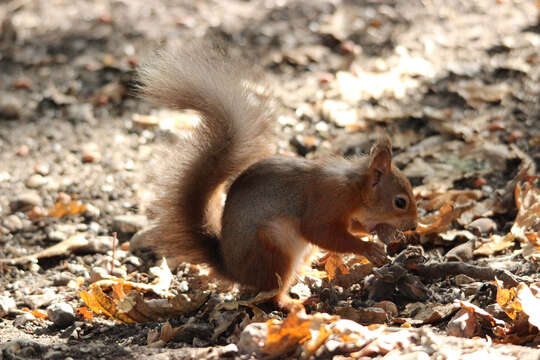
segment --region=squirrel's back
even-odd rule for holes
[[[156,220],[156,239],[153,245],[163,255],[176,256],[193,263],[206,262],[219,271],[223,266],[219,243],[219,226],[208,226],[212,218],[216,218],[214,205],[221,188],[226,188],[232,179],[254,162],[272,154],[270,137],[273,123],[273,106],[267,89],[255,84],[248,68],[240,66],[239,60],[233,60],[217,45],[197,41],[167,50],[161,50],[140,69],[141,91],[144,96],[155,103],[175,109],[193,109],[200,113],[201,121],[194,129],[191,138],[178,145],[169,154],[165,171],[157,175],[160,190],[152,207]]]

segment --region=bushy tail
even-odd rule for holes
[[[271,154],[270,141],[273,116],[271,101],[267,90],[256,86],[248,76],[249,70],[230,59],[219,48],[212,44],[191,43],[170,51],[161,51],[140,69],[141,93],[155,103],[176,109],[193,109],[201,114],[201,122],[195,129],[191,139],[178,145],[170,154],[165,171],[159,175],[160,191],[153,207],[156,217],[157,238],[153,240],[157,251],[166,256],[176,256],[193,263],[205,262],[218,270],[222,269],[221,252],[219,246],[219,234],[208,230],[207,208],[216,191],[251,164]]]

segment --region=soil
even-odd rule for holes
[[[171,115],[136,97],[136,68],[157,46],[204,36],[216,37],[261,69],[274,87],[281,111],[276,131],[280,152],[315,158],[330,154],[349,155],[367,152],[372,141],[383,128],[392,138],[396,165],[403,169],[417,189],[480,189],[485,196],[503,190],[526,163],[532,177],[540,165],[540,34],[539,11],[534,1],[514,0],[445,1],[441,0],[407,1],[309,1],[279,0],[257,1],[232,0],[220,1],[61,1],[16,0],[0,2],[0,243],[0,258],[13,258],[38,252],[78,233],[94,239],[117,231],[120,243],[129,242],[134,232],[145,227],[146,206],[151,195],[147,180],[159,158],[158,149],[178,134],[162,124]],[[163,326],[164,320],[130,325],[96,316],[91,322],[80,317],[63,329],[49,320],[24,319],[24,308],[45,310],[51,304],[65,302],[78,309],[83,305],[76,282],[79,277],[85,287],[99,267],[108,267],[111,257],[110,247],[103,251],[90,247],[21,265],[0,264],[0,295],[14,299],[17,308],[0,318],[0,358],[78,359],[183,358],[251,357],[222,349],[236,336],[243,318],[230,320],[230,329],[214,339],[212,321],[191,313],[169,321],[175,327],[197,318],[196,327],[160,348],[148,346],[148,333]],[[159,259],[151,251],[138,249],[130,252],[119,244],[117,274],[142,281]],[[481,266],[501,260],[501,267],[532,281],[540,281],[537,263],[514,256],[518,246],[494,255],[473,260]],[[44,209],[53,209],[58,200],[90,206],[69,216],[43,216]],[[506,210],[490,215],[500,235],[509,231],[516,214],[513,203]],[[187,280],[191,292],[198,278],[184,264],[177,268],[173,288],[179,293]],[[439,302],[452,302],[454,283],[445,278],[431,288]],[[451,244],[430,243],[423,246],[433,259],[464,241]],[[310,290],[328,304],[307,310],[334,312],[330,299],[337,294]],[[479,290],[479,300],[485,305],[493,303],[496,290],[487,285]],[[508,354],[524,353],[540,359],[540,353],[531,347],[508,347]],[[149,114],[158,119],[159,125],[145,123]],[[394,298],[402,311],[408,301]],[[277,318],[283,315],[271,308],[265,310]],[[172,118],[184,122],[185,116],[174,113]],[[432,329],[444,335],[444,325]]]

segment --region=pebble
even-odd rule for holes
[[[110,278],[111,276],[108,271],[105,268],[97,266],[93,267],[90,274],[90,278],[89,282],[92,283],[96,282],[101,280]]]
[[[315,151],[320,141],[314,137],[301,135],[300,134],[291,138],[290,143],[295,149],[300,156],[304,156],[310,152]]]
[[[3,227],[5,227],[11,233],[13,233],[19,231],[23,229],[23,223],[21,219],[16,215],[9,215],[4,218],[2,222]]]
[[[37,206],[32,206],[30,210],[28,211],[27,215],[30,220],[35,220],[39,218],[45,214],[45,212],[41,207]]]
[[[88,245],[83,250],[93,253],[105,253],[113,248],[113,237],[109,236],[91,236],[88,241]]]
[[[80,264],[67,263],[66,268],[67,271],[73,274],[78,275],[84,275],[84,274],[87,270],[87,269],[84,265]]]
[[[57,195],[57,202],[66,204],[71,202],[72,201],[72,197],[64,192],[59,192]]]
[[[101,228],[100,224],[96,222],[92,221],[88,226],[88,230],[91,232],[96,233],[96,234],[100,232]]]
[[[37,309],[41,307],[49,305],[56,299],[57,295],[53,289],[49,288],[44,288],[41,294],[35,295],[31,295],[27,296],[23,299],[25,304],[29,306],[29,307],[33,309]]]
[[[95,206],[91,204],[86,204],[86,208],[83,214],[86,218],[93,219],[99,218],[100,214],[100,210]]]
[[[252,323],[246,326],[240,335],[240,338],[237,345],[240,353],[250,354],[254,353],[256,354],[260,354],[265,342],[267,335],[267,327],[266,323],[256,322],[257,323]]]
[[[52,241],[56,242],[60,242],[65,240],[72,235],[76,233],[77,230],[76,225],[68,224],[56,224],[53,228],[49,228],[46,233],[47,233],[47,238]]]
[[[137,232],[146,227],[148,223],[148,218],[144,215],[120,215],[113,218],[112,225],[113,230],[122,233],[133,234]]]
[[[297,295],[300,299],[304,299],[309,297],[311,296],[311,292],[310,288],[306,284],[299,282],[292,287],[291,286],[290,292],[293,294]]]
[[[99,147],[94,143],[88,143],[82,146],[82,161],[85,163],[91,163],[98,162],[101,160],[102,156],[101,152],[99,151]]]
[[[14,212],[26,209],[26,208],[30,208],[34,206],[42,206],[42,199],[40,195],[35,191],[28,191],[23,193],[22,193],[10,201],[10,206],[11,212]]]
[[[47,239],[54,242],[60,242],[65,241],[68,237],[69,236],[65,233],[60,231],[55,230],[47,232]]]
[[[151,240],[155,232],[153,227],[147,227],[139,231],[134,234],[129,242],[129,249],[132,253],[137,250],[145,249],[150,247]]]
[[[322,279],[319,278],[315,276],[309,275],[304,275],[302,279],[301,277],[301,281],[303,282],[311,288],[318,289],[319,289],[322,287],[323,283]]]
[[[15,309],[16,307],[15,301],[10,297],[6,296],[0,296],[0,318],[2,318],[7,315],[11,311]]]
[[[119,278],[123,279],[127,278],[127,271],[124,266],[118,267],[114,266],[116,267],[111,271],[111,275],[116,277]]]
[[[39,163],[35,165],[34,166],[34,172],[41,175],[45,176],[49,174],[50,170],[50,166],[47,164],[43,163]]]
[[[75,320],[75,314],[72,306],[66,303],[56,303],[51,305],[47,309],[47,313],[50,320],[59,328],[64,328],[71,325]]]
[[[83,223],[80,223],[75,225],[75,230],[78,232],[87,232],[88,230],[88,225]]]
[[[14,326],[19,328],[25,326],[27,322],[32,321],[34,321],[36,318],[30,313],[25,313],[17,316],[16,317],[13,323]]]
[[[327,134],[329,130],[329,126],[326,122],[320,121],[315,125],[315,129],[320,133]]]
[[[96,120],[93,113],[91,104],[84,104],[74,103],[67,107],[67,118],[71,121],[78,123],[85,122],[91,124],[95,124]]]
[[[49,180],[48,178],[43,176],[39,174],[34,174],[27,178],[27,179],[25,183],[28,188],[37,188],[41,187],[46,184]]]
[[[16,155],[23,157],[29,154],[29,150],[28,146],[24,145],[21,145],[16,151]]]
[[[137,267],[141,266],[142,264],[142,262],[140,258],[136,256],[132,255],[126,258],[126,263],[129,263]]]
[[[337,125],[337,126],[344,127],[355,124],[357,121],[357,113],[355,109],[351,109],[348,104],[344,102],[333,100],[325,100],[322,105],[321,110],[321,115],[324,119],[329,121]]]
[[[10,119],[17,119],[21,116],[22,112],[22,105],[20,101],[17,97],[4,94],[0,99],[0,120]]]
[[[74,277],[71,273],[63,271],[64,272],[56,273],[51,277],[54,286],[63,286],[67,285],[70,281],[74,279]]]

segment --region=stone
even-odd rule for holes
[[[84,103],[84,104],[79,103],[75,103],[67,106],[67,118],[71,121],[77,123],[84,123],[95,124],[96,120],[93,113],[91,104]]]
[[[1,318],[5,316],[17,307],[16,306],[15,301],[10,297],[6,296],[0,296],[0,318]]]
[[[71,325],[75,320],[75,314],[72,306],[66,303],[56,303],[51,305],[47,309],[47,313],[50,320],[59,328],[64,328]]]
[[[38,188],[44,186],[49,180],[48,178],[43,176],[39,174],[34,174],[27,178],[27,179],[25,183],[28,188]]]
[[[88,245],[83,250],[93,253],[104,253],[110,250],[112,250],[113,246],[113,237],[109,236],[90,236],[88,241]]]
[[[68,272],[62,271],[64,272],[56,273],[50,278],[53,282],[53,286],[66,286],[69,282],[75,278],[74,275]]]
[[[11,120],[20,118],[22,113],[22,105],[20,101],[17,97],[5,94],[0,97],[0,120]]]
[[[56,299],[57,295],[53,289],[49,288],[44,288],[41,294],[27,296],[23,299],[25,304],[32,309],[37,309],[41,307],[46,306],[52,303]]]
[[[132,234],[136,233],[148,225],[148,218],[144,215],[120,215],[113,218],[112,226],[113,230],[121,233]]]
[[[86,218],[92,219],[96,219],[99,218],[100,214],[100,210],[95,206],[91,204],[86,204],[86,208],[83,214]]]
[[[15,232],[22,230],[24,226],[22,220],[16,215],[10,215],[5,217],[2,221],[2,225],[8,230],[12,233]]]
[[[26,313],[16,316],[16,317],[13,323],[14,326],[18,328],[25,326],[29,321],[32,321],[36,319],[31,313]]]
[[[55,242],[61,242],[67,239],[68,237],[69,236],[65,233],[57,230],[55,230],[47,232],[47,236],[48,240]]]
[[[93,143],[88,143],[82,146],[82,161],[85,163],[92,163],[101,161],[102,155],[97,144]]]
[[[155,229],[152,227],[147,227],[141,230],[140,230],[133,235],[129,243],[129,250],[132,252],[138,250],[146,249],[150,247],[151,240],[154,234]]]
[[[10,208],[11,212],[21,211],[34,206],[42,206],[42,199],[40,195],[35,191],[28,191],[18,195],[17,197],[13,198],[10,202]]]
[[[90,274],[90,278],[89,282],[92,283],[105,279],[111,278],[111,276],[109,273],[106,269],[102,267],[96,266],[97,267],[93,267]]]
[[[252,323],[246,326],[240,335],[240,338],[237,345],[240,353],[249,354],[255,353],[256,354],[260,354],[265,342],[267,335],[267,327],[266,323],[256,322],[258,323]]]
[[[311,291],[309,287],[309,286],[301,282],[297,282],[293,287],[291,287],[290,291],[291,293],[296,295],[301,299],[305,299],[310,297],[311,295]]]

